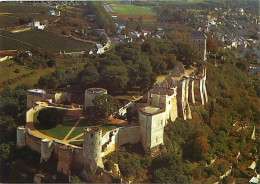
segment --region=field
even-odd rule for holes
[[[48,10],[48,5],[40,4],[28,5],[24,3],[12,2],[2,2],[0,5],[0,13],[32,13],[39,13],[43,10],[45,9]]]
[[[144,7],[131,5],[113,4],[115,5],[110,5],[111,8],[119,15],[156,15],[156,14],[152,9],[148,7]]]
[[[38,80],[39,80],[40,76],[45,75],[49,73],[54,72],[55,68],[36,69],[36,70],[31,69],[25,66],[18,65],[18,64],[11,60],[6,60],[8,61],[0,62],[0,88],[2,88],[7,85],[12,88],[22,84],[26,84],[30,86],[28,87],[33,87],[34,84],[37,84]],[[15,69],[19,69],[20,71],[19,73],[15,73],[14,71]]]
[[[0,28],[4,28],[9,27],[18,26],[19,24],[19,18],[11,16],[5,15],[0,15],[0,21],[1,25],[0,23]]]
[[[92,44],[87,43],[75,40],[50,32],[39,30],[34,30],[36,29],[28,31],[17,33],[12,33],[5,31],[1,31],[0,35],[1,41],[1,50],[18,50],[22,49],[27,50],[28,48],[37,47],[41,49],[59,52],[59,51],[63,52],[64,51],[68,52],[77,51],[83,51],[92,47]]]

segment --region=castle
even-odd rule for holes
[[[137,126],[121,126],[107,132],[103,135],[101,127],[94,126],[84,128],[83,143],[83,147],[76,146],[53,138],[46,139],[44,136],[34,133],[33,124],[33,114],[45,106],[53,106],[57,108],[65,108],[71,111],[82,111],[83,107],[79,105],[75,106],[58,104],[64,101],[70,101],[72,95],[67,92],[61,92],[51,93],[47,91],[39,89],[28,90],[27,97],[27,104],[28,110],[26,116],[26,126],[21,126],[17,128],[17,147],[27,146],[31,149],[40,153],[42,160],[48,160],[53,153],[58,160],[58,165],[57,170],[65,174],[69,173],[71,167],[80,167],[83,163],[87,162],[91,168],[103,167],[102,157],[118,149],[123,145],[128,143],[132,144],[141,142],[145,153],[153,155],[159,152],[162,145],[164,144],[163,139],[164,130],[169,118],[172,122],[178,117],[185,119],[192,119],[190,104],[198,102],[203,105],[208,102],[208,98],[206,88],[206,68],[199,70],[193,68],[186,71],[182,63],[178,62],[175,67],[170,73],[162,82],[158,82],[148,93],[147,103],[138,106],[139,118]],[[85,91],[85,96],[84,107],[93,106],[92,100],[98,95],[106,94],[107,90],[100,88],[90,88]]]

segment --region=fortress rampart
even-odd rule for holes
[[[146,153],[153,155],[159,152],[161,147],[164,143],[163,140],[164,128],[167,124],[169,119],[173,121],[178,117],[185,119],[192,119],[191,112],[190,103],[195,104],[197,102],[203,105],[208,102],[206,86],[206,68],[199,70],[195,75],[195,69],[185,70],[183,64],[178,62],[176,66],[162,83],[157,83],[152,89],[148,91],[148,96],[147,103],[143,104],[142,107],[138,108],[139,113],[139,126],[119,127],[107,132],[103,135],[100,126],[86,127],[84,131],[83,142],[83,147],[75,146],[71,144],[66,144],[54,138],[44,138],[32,133],[30,126],[34,121],[34,113],[45,107],[54,107],[59,108],[74,109],[73,106],[60,104],[59,103],[70,100],[71,94],[67,92],[60,93],[58,92],[52,93],[39,89],[34,89],[28,90],[27,99],[27,108],[31,108],[26,113],[27,126],[21,126],[17,128],[17,147],[27,146],[31,149],[41,154],[41,161],[47,161],[53,154],[58,160],[58,166],[57,170],[65,174],[69,172],[71,167],[76,168],[81,168],[83,163],[88,163],[93,170],[99,167],[103,167],[102,157],[118,149],[123,145],[128,143],[133,144],[141,142],[143,148]],[[100,88],[90,88],[85,91],[85,108],[89,106],[93,106],[92,100],[98,95],[107,94],[107,90]],[[125,106],[132,106],[132,102]],[[121,111],[125,113],[126,108]],[[78,105],[78,110],[82,110]]]

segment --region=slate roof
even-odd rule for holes
[[[207,37],[203,32],[199,31],[193,31],[195,32],[191,32],[190,35],[192,38],[202,39],[206,39]]]

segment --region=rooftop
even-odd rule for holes
[[[203,32],[199,31],[193,31],[195,32],[191,32],[190,36],[194,38],[198,38],[205,39],[207,38],[205,34]]]
[[[157,114],[165,111],[164,110],[164,109],[157,107],[150,106],[146,106],[141,108],[140,107],[140,111],[146,114],[151,115]]]
[[[41,94],[44,94],[46,92],[44,90],[40,89],[31,89],[27,91],[29,92]]]
[[[85,90],[85,92],[90,93],[98,93],[103,94],[107,92],[107,90],[103,88],[89,88]]]

